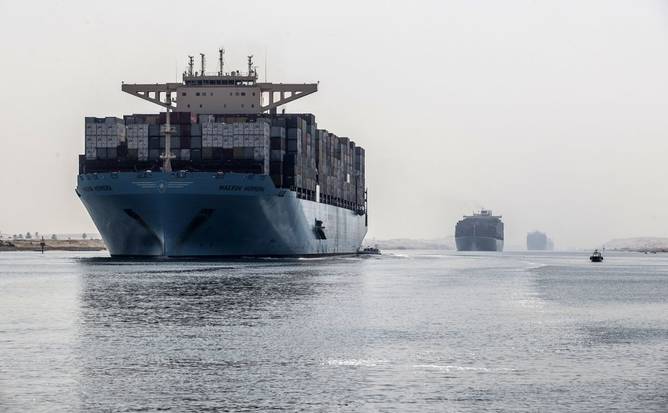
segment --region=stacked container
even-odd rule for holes
[[[306,122],[298,116],[286,117],[286,151],[283,168],[284,174],[284,186],[292,188],[303,188],[302,176],[303,162],[302,152],[303,136],[306,126]]]
[[[85,158],[88,160],[93,160],[97,159],[97,126],[99,119],[92,117],[85,117]],[[102,121],[103,124],[103,118]]]
[[[202,133],[200,125],[194,123],[197,119],[189,112],[170,112],[170,150],[175,160],[188,162],[192,160],[201,161],[201,155]],[[158,123],[149,125],[148,134],[148,159],[151,161],[158,161],[165,150],[165,142],[167,129],[166,120],[166,113],[162,112],[159,116]]]
[[[126,135],[124,120],[114,117],[98,118],[90,117],[85,117],[85,133],[86,159],[92,160],[93,159],[103,160],[116,159],[118,156],[118,146],[125,143]]]
[[[127,142],[127,160],[149,161],[149,131],[150,125],[157,125],[159,120],[157,115],[148,115],[134,114],[136,115],[125,116],[124,119],[126,128]]]
[[[286,156],[287,143],[286,142],[286,118],[275,118],[271,120],[270,139],[270,175],[275,186],[280,187],[284,187],[284,163]]]
[[[365,151],[351,140],[317,128],[314,115],[308,114],[296,114],[265,116],[201,115],[197,118],[188,112],[170,112],[170,142],[174,168],[268,174],[277,187],[295,190],[300,197],[356,210],[364,208],[365,170]],[[85,153],[86,164],[100,160],[117,160],[116,170],[136,170],[138,162],[146,162],[142,167],[160,168],[160,155],[165,151],[166,113],[150,115],[131,115],[124,118],[86,118]],[[108,169],[108,164],[100,162],[98,170]]]
[[[148,134],[149,124],[135,124],[133,125],[127,125],[126,134],[127,132],[128,159],[134,159],[142,161],[148,160]]]
[[[356,190],[357,202],[359,205],[363,205],[365,200],[365,152],[363,148],[358,146],[359,147],[355,147],[354,166],[354,170],[356,181]]]
[[[316,158],[315,154],[316,150],[315,143],[317,132],[317,125],[315,121],[315,117],[311,114],[300,115],[303,117],[305,124],[302,137],[302,167],[303,187],[308,191],[315,192],[317,183],[316,178]]]
[[[271,130],[269,122],[263,119],[259,119],[255,122],[240,122],[226,123],[221,121],[212,115],[200,116],[202,135],[202,159],[206,161],[246,161],[260,165],[262,173],[268,173],[270,169],[270,136]]]

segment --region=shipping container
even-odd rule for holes
[[[318,192],[320,201],[357,209],[364,207],[365,173],[365,150],[347,137],[339,137],[325,130],[318,130],[314,115],[308,114],[286,114],[270,116],[193,115],[188,112],[172,112],[170,116],[171,148],[177,167],[201,170],[236,171],[246,173],[262,173],[270,176],[276,186],[296,189],[300,197],[315,200]],[[117,161],[120,168],[124,162],[153,162],[152,168],[160,168],[160,156],[165,149],[166,114],[157,115],[129,115],[122,118],[85,118],[85,162]]]

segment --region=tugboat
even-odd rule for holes
[[[590,261],[593,262],[602,262],[604,258],[603,257],[601,253],[596,249],[590,257]]]
[[[381,255],[381,252],[379,248],[375,247],[365,247],[365,248],[359,251],[358,250],[358,255]]]

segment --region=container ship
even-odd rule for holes
[[[502,216],[494,216],[491,210],[482,209],[479,213],[475,213],[470,216],[465,216],[456,224],[455,233],[456,246],[458,251],[503,251],[504,239],[504,225],[501,220]]]
[[[367,195],[365,184],[365,151],[352,140],[318,128],[314,114],[276,112],[280,106],[316,92],[318,84],[260,83],[250,55],[247,72],[224,72],[223,49],[219,53],[218,72],[205,72],[205,56],[201,54],[200,71],[194,71],[194,57],[190,56],[181,82],[156,84],[122,84],[122,91],[160,106],[165,110],[152,114],[133,114],[122,117],[85,117],[85,153],[79,156],[79,171],[76,192],[90,215],[112,256],[217,257],[271,257],[318,256],[356,253],[360,248],[368,228]]]
[[[546,234],[539,231],[535,231],[527,234],[527,250],[553,250],[554,247],[553,242]]]

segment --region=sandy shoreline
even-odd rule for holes
[[[44,240],[45,246],[45,251],[96,251],[107,250],[102,240],[97,239],[93,240],[52,240]],[[41,244],[42,240],[10,240],[6,241],[0,241],[0,251],[41,251]]]

